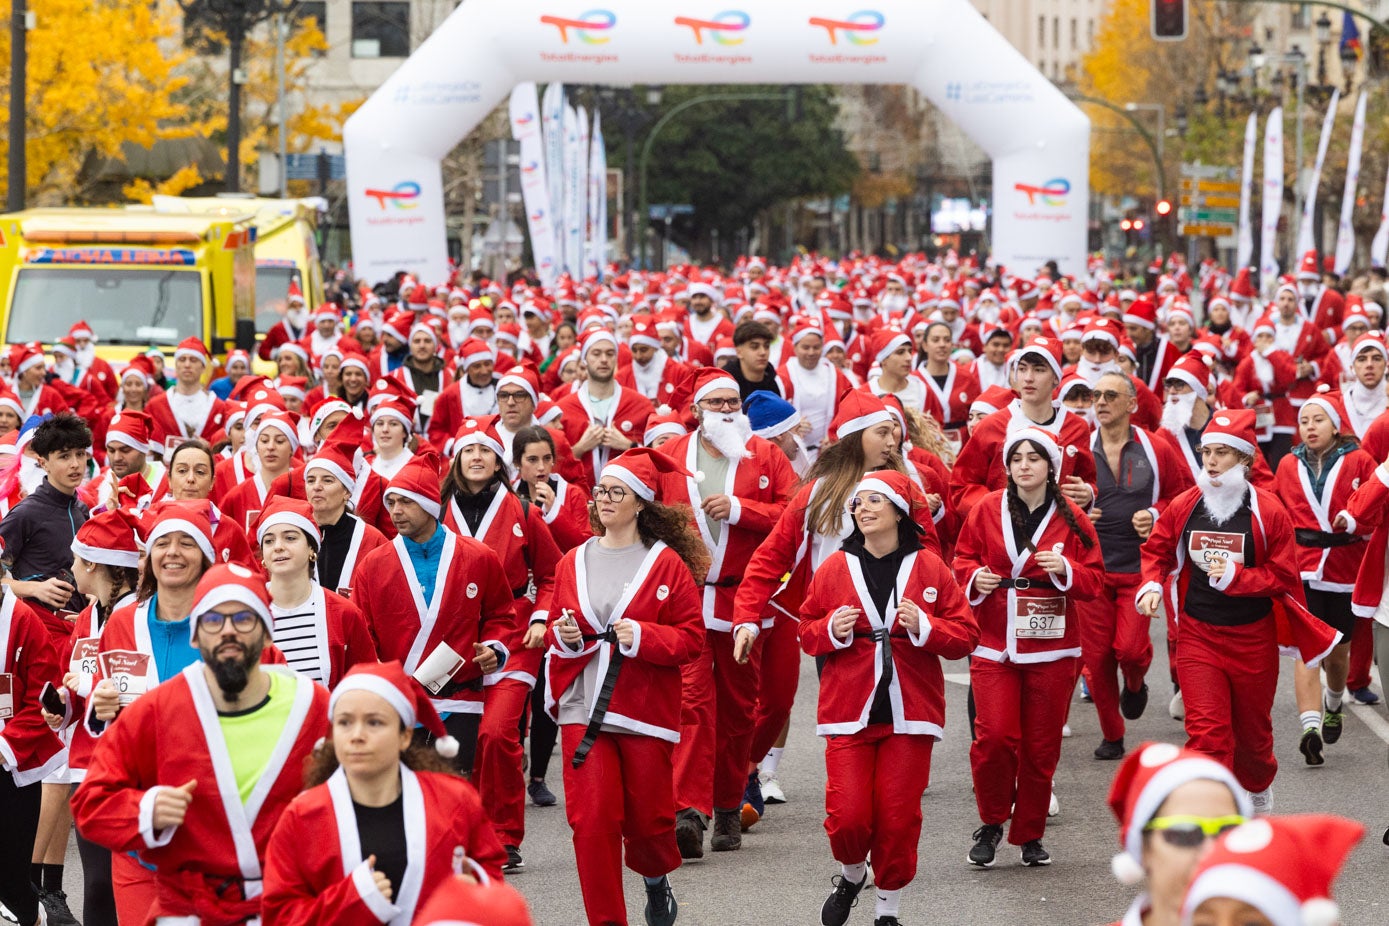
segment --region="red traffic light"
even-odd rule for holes
[[[1158,215],[1165,216],[1171,213],[1172,209],[1172,205],[1170,201],[1164,200],[1160,200],[1156,205],[1156,211]]]
[[[1172,41],[1185,39],[1188,29],[1188,0],[1151,0],[1151,35],[1155,40]]]
[[[1126,218],[1120,221],[1120,225],[1121,229],[1126,232],[1131,230],[1133,226],[1132,220]]]
[[[1140,218],[1135,218],[1132,223],[1132,228],[1136,231],[1140,231],[1144,228],[1145,222]]]

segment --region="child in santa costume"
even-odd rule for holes
[[[1287,543],[1294,524],[1277,496],[1247,482],[1248,469],[1256,453],[1255,412],[1247,409],[1218,411],[1201,438],[1204,466],[1195,487],[1180,495],[1160,517],[1142,549],[1142,584],[1136,599],[1140,614],[1156,615],[1162,602],[1164,584],[1173,578],[1181,642],[1177,652],[1177,672],[1184,698],[1188,748],[1212,756],[1231,768],[1260,813],[1272,810],[1271,784],[1278,768],[1274,757],[1271,712],[1277,682],[1280,639],[1298,649],[1306,665],[1315,667],[1331,651],[1341,635],[1305,610],[1295,545]]]
[[[849,503],[856,529],[816,572],[801,608],[798,635],[804,651],[822,660],[817,733],[826,737],[826,830],[841,873],[820,914],[824,926],[844,926],[866,880],[870,853],[877,895],[875,926],[897,926],[901,891],[914,879],[921,826],[921,797],[928,783],[932,748],[943,732],[945,701],[940,659],[964,659],[979,641],[978,628],[963,594],[940,556],[923,549],[913,512],[927,504],[918,486],[904,474],[889,471],[867,475],[858,485]]]
[[[1247,794],[1226,767],[1203,755],[1166,743],[1144,743],[1125,758],[1111,786],[1108,803],[1119,823],[1120,852],[1111,859],[1111,868],[1121,884],[1132,885],[1146,879],[1148,891],[1134,900],[1122,919],[1111,926],[1170,926],[1179,922],[1181,903],[1194,870],[1210,840],[1244,822],[1253,812]]]
[[[662,452],[639,448],[624,453],[605,466],[594,494],[594,538],[563,556],[557,571],[547,634],[546,708],[561,730],[567,817],[571,826],[580,883],[589,924],[627,924],[621,872],[624,845],[627,866],[645,877],[647,897],[645,920],[648,926],[671,926],[679,910],[667,875],[682,863],[675,836],[673,751],[681,729],[682,666],[700,655],[705,635],[697,586],[708,566],[708,553],[690,525],[688,512],[665,503],[684,495],[669,484],[690,473]]]
[[[1103,562],[1093,526],[1078,506],[1061,493],[1056,480],[1063,467],[1061,450],[1050,432],[1026,426],[1008,435],[1002,451],[1008,487],[987,494],[970,512],[957,543],[953,569],[976,612],[981,638],[971,660],[971,680],[977,716],[970,761],[981,822],[967,860],[972,864],[991,868],[1011,811],[1008,842],[1020,846],[1024,866],[1050,865],[1051,858],[1042,843],[1071,691],[1075,683],[1084,615],[1080,602],[1102,594]]]
[[[157,901],[129,921],[172,916],[185,923],[241,924],[260,917],[263,855],[279,816],[301,789],[304,762],[327,723],[327,690],[285,668],[261,666],[273,634],[269,599],[262,583],[249,569],[230,563],[212,567],[197,584],[189,634],[202,658],[132,703],[100,739],[86,777],[73,796],[74,817],[83,836],[118,853],[137,851],[156,868]]]
[[[311,926],[319,923],[408,926],[437,888],[452,879],[455,861],[461,857],[478,878],[499,878],[506,856],[484,812],[477,791],[439,758],[455,748],[423,687],[394,662],[354,667],[336,686],[329,701],[329,737],[314,753],[306,778],[307,790],[293,801],[282,816],[270,840],[265,865],[264,926]],[[435,735],[434,749],[414,743],[413,730],[418,723]]]

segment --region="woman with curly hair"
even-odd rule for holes
[[[283,813],[269,842],[264,868],[262,919],[265,926],[307,926],[319,923],[410,923],[436,888],[450,879],[456,868],[466,866],[481,880],[500,877],[505,855],[473,787],[455,773],[440,755],[458,750],[422,687],[405,673],[400,662],[356,665],[336,686],[329,702],[330,736],[312,753],[305,776],[305,789]],[[413,731],[418,722],[435,736],[433,748],[414,742]]]
[[[675,837],[673,750],[679,737],[682,690],[681,666],[700,655],[704,632],[698,587],[708,568],[707,548],[693,530],[689,509],[663,503],[664,486],[690,474],[678,462],[658,451],[637,447],[606,464],[593,493],[592,526],[597,536],[565,554],[557,570],[547,633],[546,710],[560,726],[567,816],[572,829],[579,879],[590,924],[627,924],[621,869],[625,842],[627,866],[645,878],[647,898],[645,920],[651,926],[673,925],[678,909],[667,875],[682,863]]]

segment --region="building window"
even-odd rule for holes
[[[1053,49],[1060,49],[1060,17],[1053,17],[1052,24]]]
[[[1306,30],[1309,28],[1310,16],[1309,4],[1304,3],[1295,7],[1291,12],[1290,27],[1294,30]]]
[[[1037,44],[1038,50],[1044,49],[1046,42],[1046,16],[1038,16],[1038,23]]]
[[[410,4],[406,2],[369,2],[358,0],[352,4],[352,55],[357,58],[406,57],[410,54],[409,21]]]
[[[1079,37],[1078,20],[1074,17],[1070,19],[1069,27],[1070,33],[1069,37],[1070,41],[1070,49],[1074,51],[1079,49]]]
[[[1094,48],[1095,19],[1091,18],[1087,20],[1086,36],[1087,48]]]

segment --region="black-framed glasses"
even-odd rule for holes
[[[499,403],[519,402],[530,398],[529,394],[523,391],[514,391],[500,392],[496,392],[496,398]]]
[[[1159,833],[1166,842],[1175,847],[1182,848],[1197,848],[1208,839],[1212,839],[1244,823],[1246,818],[1236,814],[1211,818],[1183,815],[1155,818],[1144,827],[1145,831]]]
[[[888,500],[884,495],[877,493],[871,493],[864,496],[854,496],[849,501],[849,509],[852,514],[861,508],[874,511],[880,510],[884,507]]]
[[[743,401],[738,397],[721,399],[710,398],[702,399],[699,403],[701,407],[711,411],[736,411],[740,409]]]
[[[244,610],[228,614],[212,611],[206,612],[198,616],[197,621],[199,626],[204,630],[210,633],[220,633],[228,620],[237,632],[250,632],[261,619],[260,615],[252,610]]]
[[[592,494],[593,500],[609,500],[615,503],[621,503],[625,498],[627,494],[627,490],[621,486],[607,487],[601,485],[594,488]]]

